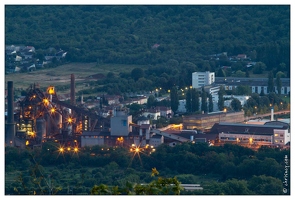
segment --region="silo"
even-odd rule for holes
[[[61,130],[62,126],[62,115],[59,113],[55,113],[55,121],[59,129],[60,128]]]
[[[42,141],[42,139],[46,137],[46,120],[43,118],[38,118],[36,121],[36,127],[37,131],[36,129],[37,133],[36,133],[37,135],[37,139],[41,141]]]

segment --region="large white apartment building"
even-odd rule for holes
[[[215,74],[216,73],[207,71],[205,72],[196,72],[192,73],[192,87],[194,88],[198,88],[208,85],[210,85],[215,82]]]

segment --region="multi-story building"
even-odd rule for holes
[[[225,90],[233,90],[233,88],[237,88],[237,86],[242,85],[250,86],[249,87],[252,92],[252,93],[256,93],[260,94],[263,91],[264,94],[268,94],[268,78],[250,78],[230,77],[216,77],[215,82],[215,84],[224,86]],[[288,95],[290,92],[290,78],[281,78],[282,85],[281,90],[281,94]],[[274,85],[274,89],[276,93],[278,93],[278,89],[275,83]],[[274,84],[276,80],[277,79],[274,79]]]
[[[194,88],[198,88],[208,85],[210,85],[215,82],[215,74],[216,73],[207,71],[205,72],[196,72],[192,73],[192,87]]]
[[[234,123],[244,122],[245,118],[244,117],[244,113],[243,111],[237,112],[225,112],[221,111],[219,112],[210,113],[206,114],[190,115],[188,115],[183,117],[183,129],[195,129],[203,131],[209,131],[215,123],[225,122],[229,122]]]
[[[128,126],[132,123],[132,115],[128,115],[126,110],[122,110],[118,109],[114,111],[114,115],[111,119],[111,135],[114,136],[128,136],[128,134],[132,131],[132,127]]]

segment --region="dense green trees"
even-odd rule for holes
[[[172,5],[167,6],[157,5],[148,6],[142,5],[137,6],[121,5],[78,5],[49,5],[5,5],[5,44],[22,44],[34,46],[38,49],[47,49],[51,47],[61,48],[68,52],[67,59],[73,62],[119,63],[124,64],[146,64],[169,63],[169,67],[176,67],[183,62],[192,62],[201,70],[215,70],[215,66],[229,66],[228,61],[221,56],[218,62],[214,64],[207,62],[200,62],[200,58],[209,57],[214,54],[225,52],[230,56],[245,53],[253,60],[261,61],[267,66],[267,70],[275,69],[281,63],[285,63],[289,72],[290,60],[290,5],[225,5],[221,6],[215,5],[178,6]],[[43,54],[38,54],[40,58]]]
[[[278,73],[277,72],[276,79],[277,92],[280,96],[281,92],[282,84],[281,78],[281,74],[279,73]]]
[[[238,99],[234,98],[231,102],[231,108],[235,111],[241,111],[242,107],[241,103]]]
[[[213,101],[212,96],[213,95],[209,94],[209,100],[208,111],[211,112],[213,111]]]
[[[266,66],[263,62],[257,62],[254,67],[253,70],[253,74],[262,74],[267,67]]]
[[[204,90],[203,88],[201,95],[201,100],[202,104],[201,105],[201,111],[203,111],[205,113],[209,112],[208,111],[207,96],[207,94]]]
[[[188,113],[192,112],[192,91],[190,88],[188,91],[187,89],[186,96],[186,106],[185,104],[186,110]]]
[[[175,113],[177,111],[179,103],[178,91],[176,87],[172,87],[171,91],[170,91],[171,107],[172,111]]]
[[[224,108],[224,100],[223,95],[225,94],[225,90],[223,86],[220,86],[220,90],[218,92],[218,107],[221,112]]]
[[[192,112],[194,112],[199,111],[200,107],[199,96],[199,91],[197,89],[193,88],[192,91]]]
[[[267,87],[268,93],[274,92],[274,80],[273,71],[270,71],[268,74],[268,89]]]
[[[6,194],[59,194],[90,194],[92,189],[93,194],[128,194],[132,192],[139,194],[147,194],[149,188],[161,192],[165,183],[171,183],[174,179],[165,177],[175,177],[182,183],[199,184],[202,176],[205,181],[201,183],[203,190],[194,193],[201,194],[282,194],[282,183],[284,179],[285,165],[285,157],[290,158],[290,151],[263,147],[255,151],[238,145],[226,144],[222,146],[210,147],[205,143],[186,143],[171,147],[167,145],[161,145],[150,155],[143,153],[135,156],[126,149],[97,146],[82,149],[76,154],[69,151],[62,153],[58,151],[59,146],[55,143],[44,143],[42,149],[29,150],[6,147],[5,152],[5,175],[6,179],[5,190]],[[149,172],[153,168],[157,168],[161,175],[162,179],[151,177]],[[164,181],[160,189],[157,185],[158,181]],[[168,194],[177,194],[166,187]],[[189,194],[182,190],[180,194]],[[274,188],[270,191],[266,188]],[[286,182],[290,183],[289,177]]]

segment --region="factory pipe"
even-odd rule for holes
[[[76,104],[75,95],[75,78],[74,74],[71,74],[71,89],[70,94],[71,100],[71,104],[74,105]]]
[[[14,144],[15,129],[14,116],[14,94],[13,85],[13,81],[8,81],[7,84],[7,119],[5,135],[5,141],[6,145],[13,146]]]

